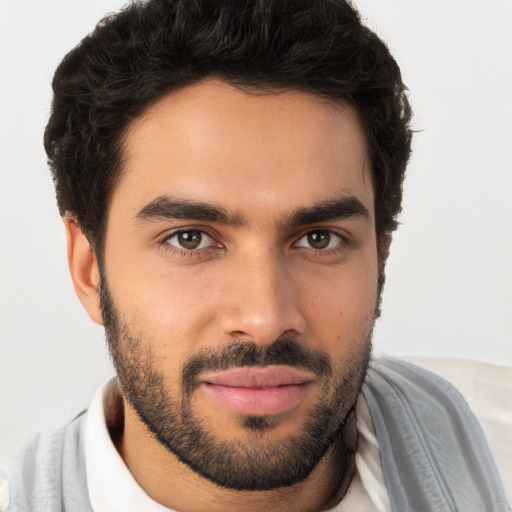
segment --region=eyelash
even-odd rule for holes
[[[188,228],[184,229],[182,228],[167,234],[159,241],[160,246],[167,252],[183,257],[191,257],[204,256],[209,251],[215,250],[218,247],[213,247],[211,246],[200,249],[192,249],[188,250],[184,248],[181,249],[168,243],[171,238],[179,235],[180,233],[195,232],[205,235],[215,241],[215,237],[204,229],[194,228]]]
[[[164,251],[183,257],[191,258],[204,256],[208,252],[222,247],[222,244],[215,242],[215,237],[206,230],[198,228],[181,228],[171,233],[167,233],[164,237],[160,239],[159,244]],[[297,244],[305,237],[313,233],[327,233],[340,238],[340,243],[331,249],[325,249],[303,248],[315,257],[326,257],[330,255],[339,254],[346,251],[350,243],[346,236],[336,230],[324,228],[318,228],[316,229],[310,229],[300,235],[292,245],[293,249],[300,249]],[[181,249],[169,243],[170,239],[182,233],[188,232],[196,232],[207,236],[213,240],[218,246],[211,246],[199,249]]]

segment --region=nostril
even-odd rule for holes
[[[248,333],[247,333],[243,331],[234,331],[229,334],[234,338],[245,338],[249,337]]]

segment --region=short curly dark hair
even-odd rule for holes
[[[356,9],[346,0],[140,0],[130,4],[118,13],[106,16],[82,42],[67,54],[57,69],[53,81],[54,96],[50,118],[45,132],[44,143],[55,184],[60,215],[71,213],[88,238],[94,250],[101,251],[106,224],[107,204],[122,171],[124,135],[131,122],[162,96],[210,77],[220,79],[249,91],[300,90],[333,100],[347,102],[356,108],[365,131],[372,165],[375,196],[376,228],[378,238],[385,237],[398,226],[396,219],[401,207],[402,185],[411,145],[410,108],[399,68],[385,44],[362,23]]]

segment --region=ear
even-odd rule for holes
[[[100,305],[100,277],[98,265],[96,257],[86,237],[74,219],[70,216],[66,216],[64,220],[66,229],[67,239],[67,244],[68,262],[72,279],[77,296],[93,321],[98,324],[103,325],[102,315]]]

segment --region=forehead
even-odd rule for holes
[[[244,92],[223,82],[206,81],[171,94],[159,100],[131,125],[126,135],[123,173],[111,200],[111,208],[122,202],[125,209],[131,208],[133,216],[146,204],[160,196],[214,203],[247,216],[289,210],[341,195],[355,195],[373,213],[373,195],[371,173],[364,134],[357,115],[352,107],[298,91],[288,91],[260,94]]]

